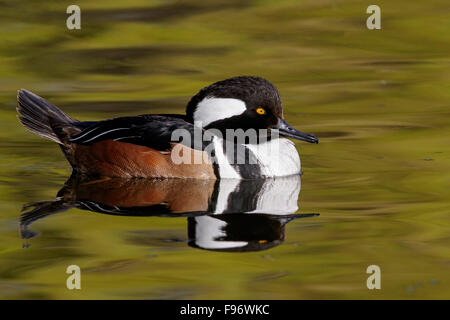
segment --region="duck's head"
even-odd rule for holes
[[[284,119],[283,110],[280,96],[276,87],[271,83],[263,78],[251,76],[239,76],[214,83],[200,90],[189,102],[186,109],[186,113],[188,120],[207,129],[217,129],[221,130],[232,129],[278,129],[279,135],[305,141],[312,143],[318,143],[318,139],[313,135],[299,131],[287,123]]]

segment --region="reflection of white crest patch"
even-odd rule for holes
[[[218,240],[222,237],[226,236],[224,229],[227,223],[219,219],[214,218],[209,216],[201,216],[199,217],[195,217],[196,224],[195,231],[195,242],[200,248],[209,249],[231,248],[242,247],[249,243],[245,241],[228,241]]]
[[[198,103],[198,104],[193,116],[194,123],[201,122],[201,126],[206,126],[211,123],[215,121],[228,118],[234,116],[239,115],[246,111],[246,105],[244,101],[238,99],[230,98],[223,98],[207,97]]]

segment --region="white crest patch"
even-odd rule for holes
[[[219,120],[231,117],[237,115],[241,114],[247,110],[245,102],[239,99],[229,98],[223,98],[207,97],[198,103],[198,104],[193,116],[194,123],[204,127],[213,122]]]

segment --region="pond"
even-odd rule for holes
[[[0,299],[444,299],[450,296],[450,239],[449,234],[450,136],[450,13],[448,1],[418,2],[380,1],[382,30],[366,29],[368,1],[162,1],[77,1],[81,9],[81,30],[66,29],[66,5],[56,0],[42,2],[2,1],[0,55]],[[286,120],[297,129],[319,136],[319,145],[294,140],[302,160],[302,176],[252,181],[113,180],[88,182],[77,180],[57,145],[27,132],[16,118],[16,92],[23,87],[47,99],[78,120],[99,120],[118,116],[157,113],[183,113],[188,100],[205,85],[237,75],[258,75],[271,81],[280,90]],[[81,290],[66,289],[67,269],[71,264],[81,267]],[[381,290],[368,290],[366,269],[373,264],[381,268]]]

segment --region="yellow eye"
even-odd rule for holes
[[[264,115],[266,112],[264,108],[259,107],[259,108],[256,109],[256,112],[261,115]]]

